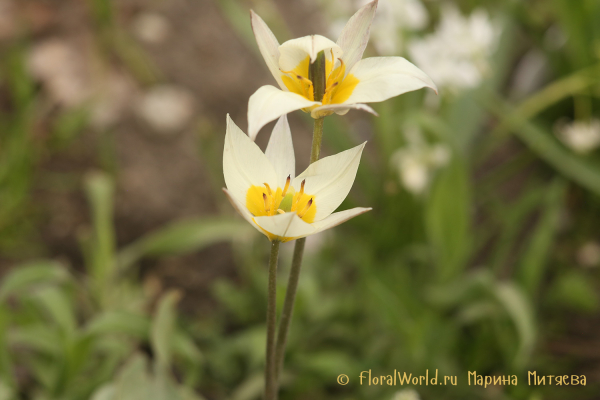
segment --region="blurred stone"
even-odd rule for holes
[[[600,263],[600,244],[593,241],[589,241],[579,248],[576,255],[577,260],[579,264],[585,267],[597,267]]]
[[[136,91],[135,83],[126,75],[112,71],[103,79],[99,82],[98,89],[94,95],[94,101],[91,112],[91,122],[94,127],[102,129],[108,128],[118,122],[129,109]]]
[[[151,13],[144,13],[137,17],[133,22],[133,26],[134,34],[141,40],[150,44],[160,44],[166,39],[170,31],[170,26],[168,20],[160,14]]]
[[[180,130],[186,126],[193,115],[195,107],[195,100],[192,94],[186,90],[177,86],[163,85],[153,88],[140,98],[136,106],[136,110],[139,116],[158,132],[165,133],[169,133]]]
[[[0,0],[0,40],[10,39],[15,35],[16,31],[16,26],[15,22],[16,18],[16,14],[15,5],[13,1],[9,0]]]
[[[33,76],[42,82],[53,99],[64,106],[71,107],[79,105],[90,96],[91,90],[82,54],[70,43],[62,39],[54,38],[42,42],[34,46],[31,50],[28,59],[28,66]]]

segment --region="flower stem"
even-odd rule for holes
[[[296,239],[286,294],[278,331],[276,349],[276,355],[277,375],[283,367],[288,332],[291,322],[301,267],[306,238]],[[323,126],[324,118],[319,118],[314,121],[313,139],[310,160],[311,164],[319,159],[320,152],[323,133]]]
[[[280,242],[274,240],[271,245],[271,250],[269,262],[267,317],[266,361],[265,382],[265,400],[277,400],[277,392],[278,388],[277,381],[277,368],[275,348],[276,320],[276,290],[277,266]]]
[[[296,240],[286,294],[285,300],[279,326],[276,348],[276,353],[277,373],[279,374],[283,367],[285,352],[285,348],[287,340],[287,336],[291,322],[299,278],[306,238],[302,238],[297,240]]]
[[[274,357],[275,357],[274,367],[275,379],[275,397],[276,399],[277,383],[279,373],[283,366],[287,337],[291,321],[299,278],[306,238],[296,240],[286,295],[278,331]],[[313,83],[314,97],[315,101],[322,101],[325,92],[326,80],[325,72],[326,60],[323,50],[318,54],[314,63],[310,64],[309,69],[309,78]],[[324,118],[314,119],[313,139],[312,143],[310,159],[311,164],[319,159],[323,133]],[[267,392],[266,400],[270,399]],[[269,384],[267,381],[267,388]]]

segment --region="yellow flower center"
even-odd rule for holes
[[[272,190],[270,186],[266,183],[262,186],[251,186],[248,190],[246,196],[246,208],[255,216],[271,216],[288,212],[296,212],[301,219],[308,223],[313,223],[316,212],[316,206],[314,196],[308,195],[304,192],[305,180],[302,181],[300,191],[295,192],[294,188],[290,186],[290,178],[288,175],[284,189],[279,188]]]
[[[346,69],[343,59],[334,59],[333,52],[331,50],[331,60],[327,59],[326,62],[325,72],[327,77],[325,92],[322,101],[322,105],[331,104],[341,104],[349,98],[359,81],[355,76],[351,74],[345,75]],[[292,71],[283,71],[282,81],[291,92],[296,93],[314,102],[313,82],[308,78],[310,59],[308,55],[304,60],[299,63]],[[303,111],[309,111],[318,106],[314,106],[309,109],[303,109]],[[339,60],[339,65],[334,68],[335,64]]]

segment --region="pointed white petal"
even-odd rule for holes
[[[342,202],[348,194],[355,179],[362,152],[366,142],[358,146],[332,156],[326,157],[313,163],[301,174],[293,181],[292,186],[297,190],[301,187],[301,183],[305,178],[305,193],[309,195],[315,195],[315,200],[316,212],[314,221],[319,221],[330,215]]]
[[[305,222],[294,213],[288,212],[289,213],[280,214],[273,216],[254,217],[255,222],[264,230],[274,237],[270,237],[271,240],[275,239],[283,241],[287,241],[298,238],[310,235],[316,232],[316,230],[312,225]]]
[[[350,73],[356,77],[359,81],[351,95],[344,103],[347,104],[359,103],[380,102],[407,92],[416,90],[426,87],[432,88],[437,94],[437,88],[429,76],[407,60],[401,57],[375,57],[361,60],[354,67]]]
[[[281,88],[285,90],[285,86],[281,78],[281,73],[279,69],[279,44],[276,38],[265,22],[251,9],[251,24],[258,47],[270,71]]]
[[[371,25],[377,6],[378,0],[375,0],[358,10],[350,19],[342,31],[337,41],[343,52],[343,59],[346,64],[346,71],[349,71],[362,57],[369,39]]]
[[[320,232],[327,229],[334,227],[342,223],[347,221],[352,218],[372,210],[372,208],[364,208],[359,207],[351,209],[334,213],[322,220],[312,224],[315,229],[316,227],[316,232]]]
[[[247,191],[252,185],[257,186],[261,186],[265,183],[276,187],[277,183],[277,175],[271,163],[256,144],[236,126],[232,119],[227,115],[227,126],[223,158],[223,168],[225,181],[227,188],[233,197],[240,203],[245,204]]]
[[[253,216],[244,205],[237,201],[227,189],[223,188],[223,191],[236,211],[257,230],[262,233],[265,234],[260,228],[253,220]]]
[[[254,140],[259,130],[268,123],[288,113],[299,109],[306,108],[319,103],[311,101],[297,94],[283,91],[273,86],[267,85],[260,88],[250,97],[248,107],[248,127],[250,139]]]
[[[314,119],[329,115],[328,111],[332,111],[340,115],[346,114],[350,109],[354,109],[366,111],[376,116],[379,116],[372,108],[365,104],[331,104],[320,106],[312,110],[311,115]]]
[[[279,119],[274,128],[265,152],[265,154],[273,166],[278,176],[278,185],[283,188],[288,175],[293,180],[295,176],[295,157],[290,127],[286,115],[282,115]]]
[[[318,53],[324,49],[328,54],[332,48],[335,57],[338,58],[342,57],[343,52],[339,46],[331,40],[319,35],[311,35],[290,40],[282,44],[279,48],[280,57],[279,60],[279,66],[282,71],[289,71],[295,68],[309,56],[311,63],[315,61]]]

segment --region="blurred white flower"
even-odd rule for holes
[[[426,27],[429,21],[429,16],[427,10],[420,0],[380,0],[378,6],[379,11],[375,16],[371,31],[371,41],[379,54],[397,54],[403,52],[406,33],[410,31],[418,31]],[[330,25],[330,34],[336,38],[341,32],[353,8],[366,5],[371,0],[356,0],[352,3],[321,1],[323,7],[333,21]],[[345,8],[338,7],[340,3],[348,4]]]
[[[559,139],[567,146],[577,153],[583,154],[588,153],[600,146],[600,120],[596,119],[593,119],[589,121],[574,121],[571,123],[558,122],[555,131]]]
[[[422,137],[420,132],[416,129],[412,128],[408,128],[405,132],[407,140],[407,145],[403,148],[398,149],[392,154],[390,162],[397,171],[402,184],[407,190],[415,195],[419,195],[425,192],[435,171],[449,162],[451,153],[448,146],[441,144],[429,145]]]
[[[195,100],[192,94],[185,89],[170,85],[162,85],[153,88],[142,97],[139,100],[136,108],[138,115],[157,131],[163,133],[170,133],[184,128],[193,115],[195,106]]]
[[[476,10],[468,17],[464,17],[454,5],[447,5],[442,8],[441,22],[436,31],[426,37],[412,41],[409,45],[409,52],[415,62],[423,68],[436,83],[454,91],[477,86],[489,70],[489,58],[496,49],[500,33],[500,29],[497,23],[491,21],[486,12],[481,9]]]
[[[420,396],[419,396],[418,392],[413,389],[404,389],[395,393],[393,398],[391,399],[394,400],[420,400]]]

